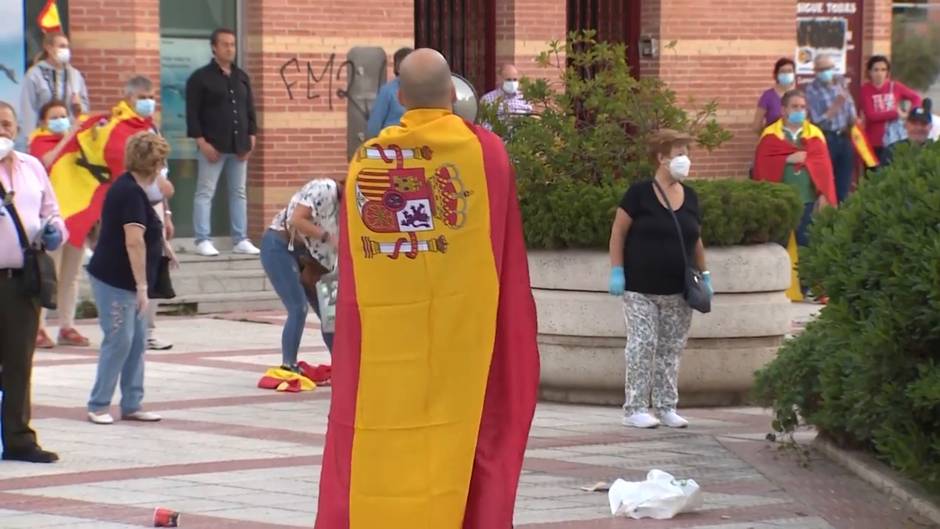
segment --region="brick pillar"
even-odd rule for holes
[[[516,65],[522,75],[533,77],[546,77],[552,80],[558,79],[560,72],[557,68],[539,68],[535,62],[536,55],[548,48],[548,43],[553,40],[563,41],[566,36],[566,0],[496,0],[496,48],[497,64],[512,63]]]
[[[719,103],[719,120],[735,137],[710,155],[698,150],[694,152],[693,177],[717,177],[744,176],[752,159],[758,135],[750,127],[760,93],[771,85],[773,64],[781,57],[792,57],[794,53],[796,0],[777,0],[763,3],[740,12],[738,16],[729,16],[728,11],[737,3],[724,0],[644,0],[642,28],[644,33],[658,35],[660,43],[659,56],[656,60],[644,59],[641,63],[643,73],[657,75],[678,93],[678,101],[683,104],[691,98],[694,109],[713,99]],[[663,47],[673,40],[677,44],[669,50]]]
[[[864,0],[864,12],[863,61],[872,55],[879,54],[890,57],[891,51],[892,16],[892,0]]]
[[[245,67],[252,79],[259,124],[258,149],[251,161],[248,182],[249,230],[255,241],[277,210],[284,207],[293,193],[312,178],[334,176],[346,173],[346,101],[336,96],[337,90],[345,87],[346,72],[337,77],[348,50],[355,46],[381,46],[390,57],[400,47],[413,45],[413,0],[399,0],[385,7],[361,0],[341,3],[324,0],[312,0],[301,7],[291,0],[253,0],[245,3],[245,44],[241,52],[245,58]],[[332,91],[327,76],[318,82],[308,77],[308,63],[315,76],[332,75]],[[288,83],[293,83],[291,98],[282,76],[282,70]]]
[[[123,95],[123,86],[126,80],[137,74],[148,76],[154,83],[159,84],[159,0],[70,0],[69,7],[71,45],[73,49],[73,63],[84,75],[88,88],[93,112],[107,112]]]

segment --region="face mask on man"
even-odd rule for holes
[[[48,121],[48,128],[52,133],[59,134],[63,134],[68,131],[70,127],[70,123],[69,118],[65,117],[59,118],[53,118]]]
[[[0,137],[0,160],[4,159],[12,152],[14,148],[14,144],[13,140],[5,137]]]
[[[507,80],[503,82],[502,88],[504,92],[510,95],[517,93],[519,86],[519,81]]]
[[[795,81],[795,73],[779,73],[777,77],[778,83],[782,86],[788,86],[792,85]]]
[[[142,98],[137,100],[135,107],[135,110],[137,114],[143,117],[149,117],[154,114],[156,105],[156,101],[153,99],[148,99]]]
[[[686,179],[689,175],[691,164],[690,158],[684,154],[673,158],[669,163],[670,174],[673,179],[680,182]]]
[[[821,71],[816,74],[817,79],[824,83],[830,83],[834,78],[834,71],[831,69]]]
[[[793,111],[788,114],[788,121],[793,124],[803,124],[806,118],[806,112],[801,110],[799,111]]]
[[[70,62],[71,54],[69,48],[60,48],[56,50],[56,58],[59,62],[63,64],[67,64]]]

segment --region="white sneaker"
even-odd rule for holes
[[[149,337],[147,340],[147,349],[152,350],[156,350],[160,351],[172,349],[173,345],[172,343],[162,341],[158,338],[154,337]]]
[[[198,255],[210,257],[218,256],[219,254],[218,250],[216,249],[211,241],[206,240],[199,242],[196,246],[196,252]]]
[[[104,425],[109,425],[114,423],[114,420],[110,413],[97,413],[89,411],[88,416],[89,421],[95,424]]]
[[[675,410],[665,410],[660,415],[660,419],[662,424],[667,427],[674,428],[685,428],[689,425],[689,421],[677,414]]]
[[[161,421],[162,417],[156,413],[139,410],[129,414],[122,414],[122,420],[128,420],[146,422],[156,422]]]
[[[623,425],[625,426],[639,428],[655,428],[660,425],[660,421],[657,418],[645,411],[639,411],[629,416],[626,416],[623,420]]]
[[[233,247],[233,253],[239,254],[254,255],[260,255],[260,250],[252,244],[250,240],[244,239]]]

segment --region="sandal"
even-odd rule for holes
[[[69,346],[86,347],[90,345],[90,341],[73,328],[64,328],[59,330],[58,341],[59,346]]]
[[[55,347],[55,344],[49,336],[44,329],[40,329],[37,333],[36,343],[35,347],[42,349],[51,349]]]

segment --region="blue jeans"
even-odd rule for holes
[[[147,316],[137,311],[136,293],[111,286],[89,275],[90,282],[98,311],[98,318],[103,334],[98,363],[96,379],[88,403],[88,411],[103,412],[109,408],[119,377],[121,388],[121,410],[124,415],[140,410],[144,394],[144,355],[146,339]]]
[[[247,202],[246,195],[247,161],[239,160],[236,154],[223,153],[217,162],[211,164],[201,152],[197,154],[198,164],[198,174],[194,202],[193,220],[196,243],[211,239],[211,206],[220,175],[224,172],[226,179],[232,242],[236,244],[247,238]]]
[[[805,204],[801,218],[795,234],[796,241],[799,247],[809,247],[809,236],[808,232],[812,219],[815,202],[810,202]]]
[[[315,312],[319,313],[316,293],[309,294],[301,283],[299,265],[296,258],[288,249],[288,245],[277,231],[267,229],[262,237],[260,259],[266,274],[288,313],[286,322],[282,334],[282,364],[291,366],[297,362],[298,352],[306,321],[308,302],[315,307]],[[331,351],[333,338],[332,333],[322,333],[327,346]]]
[[[834,173],[837,198],[840,205],[848,197],[851,187],[853,174],[855,169],[855,156],[854,147],[848,134],[837,134],[833,132],[826,131],[825,136]]]

